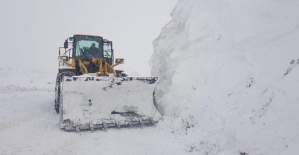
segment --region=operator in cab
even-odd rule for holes
[[[95,43],[92,43],[90,48],[89,49],[89,54],[91,58],[100,58],[102,54],[100,53],[98,48],[96,46],[95,48]]]

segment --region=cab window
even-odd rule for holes
[[[106,58],[112,58],[112,47],[110,43],[105,43],[103,44],[104,56]]]

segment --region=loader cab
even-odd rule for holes
[[[89,61],[94,58],[103,58],[107,61],[109,65],[113,65],[113,57],[114,59],[113,53],[112,42],[102,38],[103,37],[98,36],[80,35],[74,35],[73,40],[73,49],[72,58],[75,59],[79,59],[83,61]]]

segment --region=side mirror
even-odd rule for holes
[[[118,64],[124,64],[124,59],[122,58],[116,58],[115,63]]]
[[[68,41],[66,40],[65,39],[64,46],[65,49],[68,48]]]
[[[70,42],[73,42],[74,37],[73,39],[73,37],[70,37],[68,38]]]

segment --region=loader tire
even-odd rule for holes
[[[74,76],[75,74],[75,73],[68,71],[64,72],[62,72],[57,74],[55,89],[55,104],[54,106],[57,113],[58,114],[59,114],[60,102],[60,85],[62,81],[65,76],[70,77]]]

